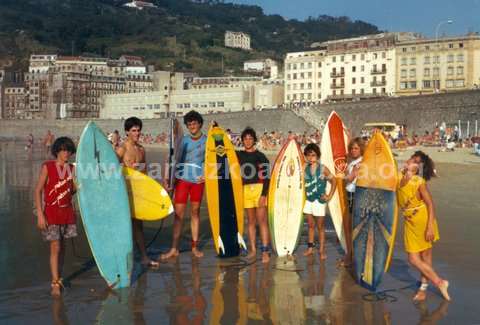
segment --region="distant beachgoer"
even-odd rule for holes
[[[146,172],[145,148],[139,143],[142,127],[142,121],[136,117],[128,117],[124,123],[124,127],[127,137],[123,144],[116,149],[116,154],[123,165],[137,170],[141,172]],[[143,225],[143,221],[138,219],[132,218],[133,237],[141,254],[141,264],[148,267],[158,267],[159,263],[150,259],[147,254],[144,235]]]
[[[35,190],[35,203],[37,214],[37,227],[41,230],[44,241],[50,242],[50,268],[52,280],[51,285],[51,296],[60,296],[63,285],[61,275],[65,252],[65,240],[77,236],[76,218],[72,202],[72,197],[75,192],[75,189],[73,180],[74,166],[68,162],[71,156],[75,154],[76,150],[74,143],[70,138],[64,137],[60,137],[53,144],[51,152],[55,160],[47,161],[42,165],[38,181]],[[42,202],[42,193],[43,195],[43,205]]]
[[[244,149],[236,152],[238,157],[242,173],[244,197],[244,207],[247,213],[248,219],[248,231],[250,246],[250,251],[247,258],[256,258],[256,225],[258,221],[262,246],[261,244],[262,259],[262,263],[268,263],[270,258],[269,237],[269,232],[266,207],[269,182],[269,161],[264,154],[256,149],[255,145],[257,141],[256,131],[248,127],[242,132],[241,137]]]
[[[120,138],[119,131],[117,130],[113,130],[115,131],[111,133],[109,137],[109,140],[112,144],[113,149],[116,150],[120,145]]]
[[[403,209],[404,221],[404,243],[409,262],[421,272],[421,285],[413,299],[416,301],[422,301],[426,299],[428,284],[430,280],[440,291],[442,295],[446,300],[450,300],[448,289],[449,283],[447,280],[440,278],[433,268],[432,261],[432,249],[433,243],[439,239],[439,234],[434,206],[432,198],[426,182],[435,176],[435,170],[434,163],[430,157],[421,151],[416,151],[405,164],[398,190],[398,199],[400,207]]]
[[[304,205],[303,212],[307,217],[308,223],[308,238],[307,249],[304,253],[304,257],[313,254],[315,231],[315,226],[317,227],[320,245],[319,250],[321,260],[325,260],[327,257],[325,249],[325,240],[324,221],[326,213],[326,204],[332,197],[336,189],[336,179],[328,168],[320,163],[320,159],[321,155],[319,147],[315,144],[309,144],[305,147],[304,152],[307,162],[305,169],[305,192],[306,200]],[[328,181],[331,185],[330,193],[326,194],[326,187]]]
[[[203,252],[201,252],[198,246],[200,222],[200,207],[203,195],[205,183],[204,170],[206,143],[207,137],[202,133],[203,117],[197,112],[193,110],[184,115],[184,123],[190,133],[183,137],[182,141],[184,153],[182,159],[176,172],[176,179],[174,199],[175,218],[174,219],[172,244],[171,248],[167,253],[160,255],[160,260],[165,260],[178,257],[179,253],[179,244],[185,212],[187,204],[190,199],[191,224],[191,232],[192,236],[191,247],[193,256],[198,258],[203,257]],[[169,191],[168,184],[165,185]]]
[[[32,133],[30,133],[27,137],[27,143],[25,147],[26,152],[27,151],[31,151],[33,150],[34,138]]]
[[[49,130],[48,129],[47,133],[44,138],[44,144],[46,152],[46,154],[47,156],[50,152],[51,147],[55,139],[55,137],[53,133]]]

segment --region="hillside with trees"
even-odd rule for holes
[[[219,1],[157,0],[150,1],[158,7],[139,10],[122,6],[128,1],[112,0],[1,0],[0,5],[0,58],[7,57],[14,58],[19,66],[26,66],[30,53],[57,53],[65,55],[82,55],[116,57],[122,54],[142,55],[148,64],[154,65],[159,69],[165,69],[198,72],[202,75],[219,75],[230,72],[239,74],[244,60],[269,57],[282,61],[285,52],[305,50],[311,43],[379,32],[376,26],[360,21],[353,21],[346,17],[333,17],[322,15],[302,21],[285,19],[278,15],[265,15],[261,7],[235,4]],[[251,35],[252,52],[223,47],[225,30],[242,31]]]

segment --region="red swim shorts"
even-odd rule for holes
[[[200,203],[202,199],[203,195],[204,187],[204,183],[192,183],[184,180],[178,179],[175,187],[174,204],[186,204],[187,202],[188,196],[190,196],[190,201],[193,203]]]

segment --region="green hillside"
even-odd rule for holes
[[[239,74],[244,60],[269,57],[281,60],[286,52],[303,50],[313,42],[379,32],[376,26],[360,21],[352,21],[346,17],[321,16],[303,21],[287,20],[278,15],[265,15],[259,6],[238,5],[216,1],[160,0],[151,1],[159,8],[138,10],[121,6],[128,1],[110,0],[1,0],[0,5],[0,57],[14,57],[21,66],[27,65],[29,53],[55,52],[66,55],[85,55],[117,57],[122,54],[133,54],[143,56],[148,63],[162,69],[173,69],[183,71],[196,71],[203,75],[222,75],[222,65],[225,72],[233,71]],[[250,33],[252,40],[252,51],[229,49],[223,47],[225,29]]]

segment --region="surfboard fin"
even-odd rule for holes
[[[225,254],[225,250],[223,242],[220,236],[218,236],[218,241],[219,251],[223,252],[221,253],[224,254]]]
[[[246,244],[245,242],[242,235],[238,232],[237,233],[237,238],[239,246],[245,250],[246,252],[247,250]]]

